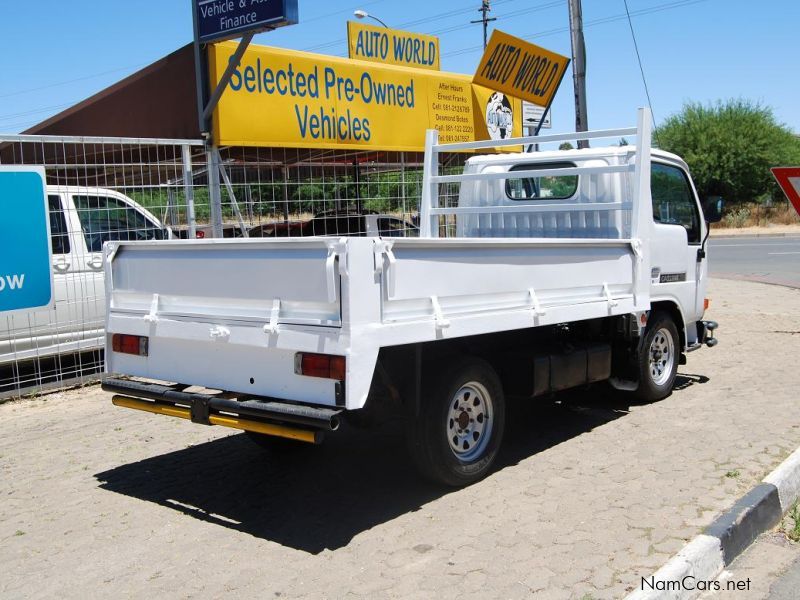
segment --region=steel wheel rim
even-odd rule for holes
[[[651,342],[649,350],[649,372],[652,380],[655,385],[662,385],[667,382],[670,377],[673,368],[675,357],[674,341],[670,332],[667,328],[660,328],[655,333]]]
[[[490,442],[493,425],[493,403],[487,389],[480,383],[473,381],[462,385],[451,399],[445,422],[445,431],[450,449],[460,462],[470,462],[481,456]]]

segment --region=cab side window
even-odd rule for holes
[[[64,254],[69,254],[71,250],[70,245],[69,234],[63,209],[61,202],[61,198],[57,195],[49,195],[48,200],[52,253],[53,255]]]
[[[117,199],[103,196],[95,196],[75,195],[73,199],[81,224],[88,251],[93,252],[101,252],[103,243],[107,241],[119,241],[163,239],[164,235],[163,229],[148,219],[133,207]]]
[[[653,163],[651,171],[651,189],[654,221],[663,224],[682,225],[687,231],[688,243],[699,243],[701,234],[699,217],[697,205],[686,175],[681,169],[675,166]]]
[[[510,178],[506,180],[506,194],[509,199],[516,200],[564,200],[574,196],[578,188],[578,175],[559,175],[555,176],[519,178]],[[511,167],[510,172],[524,170],[541,170],[576,167],[574,163],[559,162],[557,163],[545,163],[521,164]]]

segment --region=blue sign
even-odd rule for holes
[[[30,312],[53,306],[53,285],[51,263],[51,250],[44,168],[38,167],[0,166],[0,315],[19,312]]]
[[[249,31],[265,30],[298,23],[298,0],[194,0],[196,31],[197,38],[202,43],[220,41],[240,37]]]

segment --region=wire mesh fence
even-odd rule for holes
[[[13,316],[0,314],[0,399],[96,380],[103,368],[105,301],[102,255],[103,242],[121,240],[183,239],[199,237],[259,237],[376,235],[405,237],[419,235],[418,212],[422,181],[422,153],[405,153],[233,147],[208,152],[201,141],[0,135],[0,165],[43,165],[46,174],[53,260],[55,307],[51,310]],[[442,163],[458,171],[463,163],[461,155],[442,156]]]

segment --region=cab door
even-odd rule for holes
[[[675,301],[679,305],[687,325],[702,318],[707,276],[707,262],[700,252],[705,229],[694,188],[683,165],[653,160],[651,170],[651,188],[654,225],[653,229],[651,271],[651,295],[653,300],[666,299]]]
[[[105,300],[104,269],[102,251],[104,243],[108,241],[121,241],[163,239],[168,236],[161,224],[127,197],[108,190],[95,190],[90,188],[83,192],[71,193],[71,200],[78,229],[82,235],[82,254],[76,264],[76,269],[83,274],[82,280],[84,288],[83,318],[87,335],[95,335],[104,328],[105,314]]]

